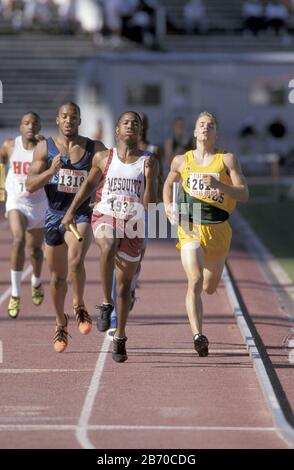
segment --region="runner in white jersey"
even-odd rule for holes
[[[142,122],[140,116],[134,112],[126,112],[121,115],[117,122],[116,131],[117,147],[113,149],[96,153],[93,160],[93,165],[88,177],[75,197],[62,222],[68,228],[69,224],[73,221],[76,210],[95,189],[99,185],[96,195],[96,205],[93,212],[92,221],[92,226],[96,242],[100,249],[100,262],[101,280],[104,298],[102,304],[98,307],[100,311],[97,321],[98,331],[105,331],[109,328],[113,302],[111,294],[114,265],[116,269],[117,301],[117,311],[118,317],[117,328],[113,341],[113,349],[112,358],[117,362],[127,361],[125,328],[131,303],[131,283],[141,258],[141,252],[144,246],[144,209],[149,203],[156,202],[158,173],[158,164],[154,158],[139,149],[139,142],[142,130]]]
[[[22,136],[17,136],[14,142],[14,147],[11,155],[9,159],[9,167],[6,179],[5,189],[7,193],[6,210],[6,215],[10,211],[14,209],[18,210],[24,214],[28,221],[27,229],[36,228],[42,228],[44,225],[44,212],[47,207],[47,199],[44,189],[41,189],[36,192],[31,194],[26,191],[26,187],[25,185],[28,173],[29,167],[32,161],[33,157],[34,148],[30,149],[25,149]]]
[[[156,145],[150,143],[148,139],[149,120],[146,114],[140,112],[139,115],[142,121],[142,133],[139,142],[139,148],[147,154],[147,153],[157,159],[159,166],[158,188],[157,201],[158,202],[162,200],[162,172],[161,157],[160,148]],[[141,262],[144,256],[146,248],[148,237],[148,212],[149,211],[145,210],[145,234],[144,247],[141,253],[141,259],[136,272],[132,280],[131,293],[131,302],[130,311],[132,310],[136,301],[136,287],[138,287],[138,282],[141,270]],[[116,285],[115,274],[114,272],[113,279],[112,298],[114,302],[114,308],[111,314],[111,322],[110,327],[107,331],[107,334],[110,340],[112,340],[116,330],[117,323],[116,300]]]
[[[144,189],[144,169],[145,161],[148,156],[145,152],[132,163],[124,163],[118,155],[117,147],[109,151],[102,181],[96,193],[96,204],[93,212],[92,223],[93,232],[96,239],[96,232],[104,221],[103,225],[107,225],[118,231],[131,228],[131,224],[125,223],[132,219],[139,225],[138,229],[142,229],[144,222],[144,208],[143,203]],[[120,246],[119,254],[122,258],[133,261],[139,261],[141,252],[141,240],[139,246],[135,248],[134,244],[125,246],[124,249]],[[144,233],[140,232],[140,239],[144,239]]]
[[[20,129],[21,135],[13,139],[7,139],[3,144],[0,150],[0,163],[10,163],[6,179],[5,189],[7,194],[6,211],[12,236],[11,265],[11,295],[8,306],[8,313],[11,318],[16,318],[20,312],[21,280],[25,259],[25,247],[26,241],[30,253],[33,272],[31,280],[32,286],[32,300],[35,305],[39,305],[43,302],[44,293],[41,281],[41,273],[43,258],[43,252],[42,248],[44,219],[47,206],[47,199],[43,189],[33,194],[27,193],[25,185],[29,168],[33,158],[34,149],[40,139],[39,132],[41,128],[40,118],[36,113],[28,112],[21,118]]]

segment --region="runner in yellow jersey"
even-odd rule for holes
[[[238,202],[247,202],[249,195],[247,184],[236,156],[231,153],[217,150],[215,145],[217,134],[217,122],[214,115],[206,111],[200,113],[195,124],[194,134],[196,141],[196,148],[187,152],[183,155],[176,155],[172,161],[171,167],[164,186],[163,195],[166,211],[168,218],[172,222],[174,217],[172,201],[173,193],[173,183],[181,181],[178,197],[179,211],[179,221],[178,232],[179,242],[177,246],[181,251],[181,261],[188,280],[188,287],[186,297],[186,308],[193,335],[194,347],[200,356],[208,356],[208,338],[202,334],[202,307],[201,294],[202,290],[209,294],[214,294],[221,277],[226,257],[230,247],[232,233],[228,218]]]

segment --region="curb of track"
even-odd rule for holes
[[[223,279],[231,306],[240,330],[245,342],[264,396],[269,409],[278,434],[290,448],[294,448],[294,429],[289,423],[286,418],[275,389],[280,388],[279,394],[284,395],[284,393],[261,340],[256,330],[244,303],[237,286],[230,271],[228,266],[226,265],[224,270]]]

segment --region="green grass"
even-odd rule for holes
[[[246,219],[262,241],[277,259],[294,282],[294,201],[272,201],[261,203],[255,202],[252,196],[252,202],[245,205],[241,204],[238,205],[238,210],[242,216]]]

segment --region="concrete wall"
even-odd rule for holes
[[[162,143],[168,134],[172,120],[176,115],[184,115],[192,133],[195,117],[201,110],[209,110],[216,114],[220,124],[220,134],[219,145],[238,151],[238,132],[244,123],[251,120],[259,132],[258,147],[271,147],[265,132],[266,125],[273,119],[279,117],[285,122],[289,130],[288,137],[283,144],[286,148],[291,145],[291,135],[294,131],[293,106],[289,101],[289,82],[294,76],[294,54],[224,54],[128,53],[104,53],[80,66],[77,82],[77,99],[82,109],[83,122],[82,127],[83,133],[91,135],[95,132],[97,120],[102,120],[104,124],[104,140],[107,145],[113,144],[114,122],[120,113],[130,108],[126,101],[126,87],[130,84],[135,85],[139,83],[159,84],[161,88],[161,102],[159,106],[144,106],[130,107],[136,110],[146,112],[150,120],[150,139],[155,143]],[[285,104],[281,106],[258,106],[251,103],[250,96],[254,87],[268,84],[282,86],[285,94]]]

